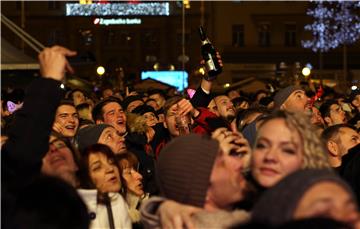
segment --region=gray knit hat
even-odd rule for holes
[[[281,106],[293,92],[299,90],[303,90],[300,86],[296,86],[292,85],[285,88],[281,89],[275,94],[274,99],[274,107],[275,109],[279,109]]]
[[[98,140],[104,129],[108,127],[112,127],[111,125],[105,124],[99,124],[95,125],[90,125],[80,129],[75,137],[75,141],[80,153],[82,153],[85,148],[91,145],[98,143]]]
[[[156,173],[158,185],[162,196],[176,201],[182,203],[204,208],[206,194],[210,184],[210,176],[219,148],[218,142],[208,137],[195,134],[189,134],[191,135],[181,136],[176,138],[166,145],[160,153],[158,160]]]
[[[273,187],[268,190],[263,194],[255,205],[252,212],[252,221],[259,223],[264,223],[270,225],[276,226],[292,220],[295,211],[301,199],[307,191],[314,185],[324,181],[329,181],[338,184],[348,191],[355,201],[355,198],[351,189],[344,180],[343,180],[336,174],[332,171],[319,169],[306,169],[294,172],[286,177]]]

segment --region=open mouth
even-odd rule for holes
[[[116,122],[116,124],[120,125],[124,125],[124,121],[122,119],[118,119]]]
[[[58,165],[66,163],[65,162],[65,158],[61,156],[55,156],[51,158],[50,163],[52,165],[56,165],[54,166]]]
[[[65,129],[72,131],[75,131],[75,127],[77,126],[74,125],[69,125],[65,126]]]

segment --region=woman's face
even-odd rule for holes
[[[100,152],[94,152],[89,155],[89,174],[92,181],[95,185],[98,191],[102,193],[111,192],[119,192],[121,187],[120,178],[118,168],[113,160],[108,158],[106,155]]]
[[[152,112],[148,112],[144,114],[143,115],[144,119],[145,117],[146,123],[149,126],[154,126],[156,125],[158,121],[154,113]]]
[[[142,178],[143,179],[141,174],[137,172],[135,168],[131,166],[129,162],[125,159],[124,159],[120,161],[121,168],[123,168],[122,171],[122,176],[126,183],[126,186],[128,190],[138,196],[140,196],[144,194],[142,182]]]
[[[290,130],[283,119],[277,118],[265,123],[258,131],[258,138],[253,151],[252,164],[252,175],[259,185],[263,187],[268,188],[273,186],[287,175],[301,168],[303,161],[303,146],[302,141],[298,132],[294,130]]]
[[[338,184],[330,181],[324,181],[314,185],[308,189],[300,200],[295,211],[294,216],[295,219],[299,219],[315,217],[325,217],[334,219],[338,221],[346,223],[355,227],[355,225],[360,226],[360,215],[357,209],[356,203],[347,190]]]

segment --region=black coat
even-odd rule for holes
[[[337,169],[339,173],[340,176],[345,180],[346,180],[351,187],[355,193],[357,198],[358,206],[360,206],[360,144],[359,144],[349,150],[347,154],[342,157],[342,162],[341,166]]]
[[[2,156],[1,164],[2,190],[1,188],[2,208],[2,228],[6,228],[7,222],[9,222],[14,211],[17,193],[39,176],[41,172],[41,165],[43,156],[47,153],[49,138],[56,110],[64,92],[60,87],[61,82],[50,79],[40,78],[33,81],[27,90],[22,109],[16,112],[15,120],[8,130],[8,139],[2,148],[1,156]]]

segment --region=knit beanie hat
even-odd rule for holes
[[[126,110],[128,106],[131,102],[139,100],[139,101],[143,101],[141,96],[137,95],[133,95],[135,96],[130,96],[126,97],[123,101],[123,109],[125,109]]]
[[[75,141],[80,152],[82,153],[85,148],[89,146],[97,143],[100,136],[104,130],[105,128],[112,127],[111,125],[105,124],[99,124],[95,125],[90,125],[80,129],[75,137]]]
[[[281,106],[293,92],[299,90],[304,90],[301,87],[292,85],[285,88],[281,89],[275,94],[274,99],[274,107],[275,109],[279,109]]]
[[[158,185],[161,195],[169,199],[185,204],[187,204],[203,208],[205,202],[206,194],[210,184],[210,176],[219,148],[218,142],[205,136],[194,134],[183,136],[181,136],[174,139],[164,147],[159,156],[157,165],[156,176]]]
[[[155,114],[156,116],[156,113],[153,107],[152,107],[148,105],[144,104],[145,105],[141,105],[135,108],[132,112],[133,113],[137,114],[142,115],[148,112],[151,112]]]
[[[275,226],[285,223],[293,219],[294,213],[301,199],[304,195],[312,186],[321,182],[328,181],[335,183],[343,187],[353,198],[355,201],[355,198],[351,189],[339,176],[330,170],[310,169],[305,169],[294,172],[286,177],[273,187],[268,190],[263,194],[255,205],[252,212],[252,221],[260,223],[263,223]]]

